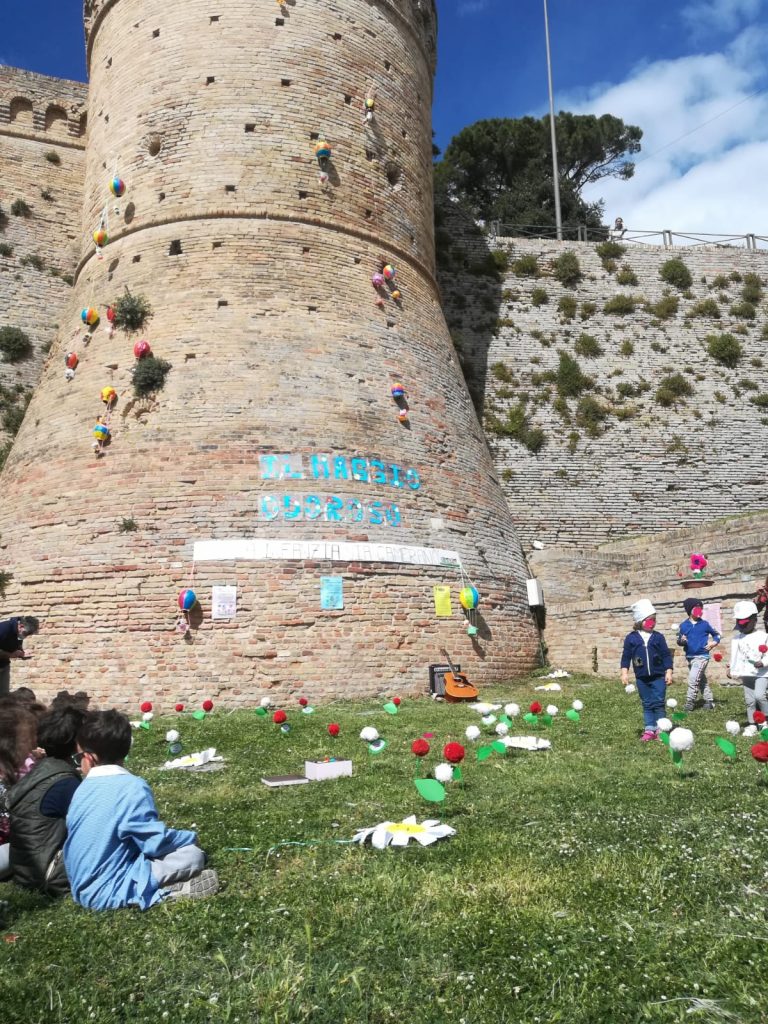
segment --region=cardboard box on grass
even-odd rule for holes
[[[335,761],[305,761],[305,777],[313,781],[317,781],[326,780],[343,777],[352,776],[352,760],[337,760]]]

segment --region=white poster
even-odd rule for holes
[[[235,618],[236,614],[237,598],[237,590],[236,586],[212,586],[212,620],[226,620]]]

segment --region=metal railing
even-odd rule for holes
[[[578,242],[598,242],[612,240],[630,244],[659,246],[663,248],[708,246],[745,249],[751,251],[768,248],[768,237],[756,234],[684,233],[665,229],[653,231],[626,229],[619,231],[606,227],[593,227],[583,224],[563,224],[563,239]],[[504,224],[498,221],[488,222],[490,237],[557,239],[555,225],[538,225]]]

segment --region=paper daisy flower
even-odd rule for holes
[[[440,763],[435,766],[434,771],[434,776],[436,780],[444,784],[451,781],[453,778],[453,767],[447,763]]]
[[[465,733],[466,738],[470,741],[474,741],[478,739],[481,735],[481,731],[478,726],[471,725],[466,728]]]
[[[691,730],[686,728],[678,727],[672,730],[669,735],[669,745],[671,750],[682,753],[691,750],[694,744],[694,736]]]
[[[434,819],[428,819],[419,824],[415,815],[406,818],[401,822],[386,821],[370,828],[359,830],[353,838],[353,842],[363,844],[370,839],[372,847],[381,850],[388,846],[405,847],[411,839],[423,846],[431,845],[438,840],[454,835],[456,830]]]
[[[520,713],[520,708],[518,704],[514,703],[509,703],[505,705],[504,711],[506,715],[511,718],[517,717]]]
[[[174,743],[178,742],[180,738],[180,733],[176,730],[169,730],[166,734],[166,742],[170,743]]]
[[[668,698],[666,701],[666,707],[672,709],[677,708],[678,704],[677,699],[673,698]]]
[[[549,704],[546,708],[546,713],[552,717],[556,716],[559,712],[559,708],[553,704]]]
[[[578,700],[574,700],[571,705],[572,709],[578,712],[582,711],[584,707],[583,701]]]
[[[753,737],[757,734],[758,730],[756,725],[749,725],[744,728],[743,732],[743,736],[747,738]]]
[[[730,720],[725,723],[725,728],[728,734],[732,736],[738,736],[741,730],[738,722],[734,720]]]
[[[154,716],[153,711],[149,711],[142,714],[142,720],[145,722],[151,722]]]
[[[668,733],[672,730],[674,726],[672,720],[668,718],[664,717],[657,720],[657,727],[660,731]]]
[[[271,702],[271,698],[268,696],[263,696],[260,701],[260,706],[266,708],[270,706]]]
[[[373,727],[364,727],[360,733],[360,739],[365,742],[370,743],[378,739],[380,737],[377,729]]]
[[[509,730],[509,726],[504,723],[498,723],[495,727],[496,734],[502,737],[508,734]]]
[[[624,687],[625,691],[627,694],[631,694],[635,692],[636,688],[634,684],[629,683]]]

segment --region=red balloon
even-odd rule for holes
[[[206,699],[202,704],[202,708],[205,712],[209,712],[213,710],[214,704],[210,699]]]
[[[68,352],[65,357],[65,364],[68,369],[75,369],[78,365],[79,360],[77,354],[74,352]]]
[[[278,710],[274,712],[272,717],[274,723],[279,725],[283,723],[287,720],[287,716],[284,710]]]
[[[151,348],[149,344],[146,340],[141,340],[136,342],[133,349],[134,355],[138,360],[147,356],[151,353]]]
[[[152,703],[148,701],[143,701],[140,706],[141,713],[146,713],[151,712],[153,707]]]
[[[340,730],[340,726],[336,723],[330,723],[327,728],[329,735],[336,738],[339,734]]]
[[[106,315],[109,322],[114,322],[115,318],[115,310],[110,306],[108,306]]]

